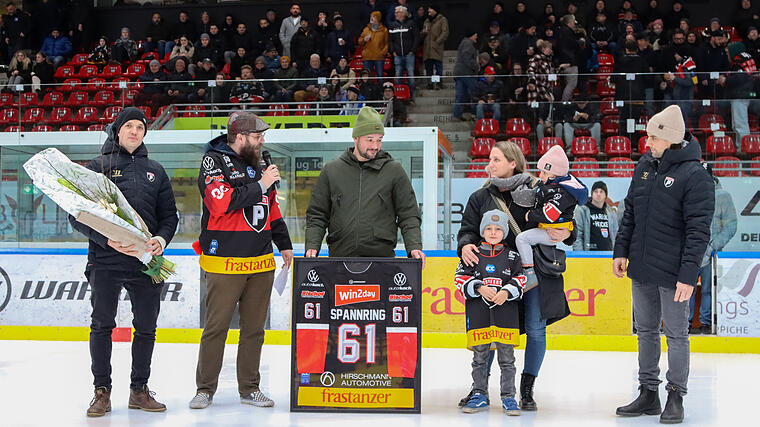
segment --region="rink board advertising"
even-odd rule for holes
[[[420,413],[421,365],[421,266],[420,260],[388,258],[296,258],[293,265],[291,380],[291,411],[334,412],[373,412]]]

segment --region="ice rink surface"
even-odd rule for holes
[[[150,387],[169,409],[164,413],[151,413],[127,409],[130,359],[129,343],[115,343],[112,361],[113,371],[112,412],[101,418],[87,418],[85,412],[93,395],[88,342],[0,341],[0,426],[152,425],[175,426],[336,426],[367,427],[371,425],[399,427],[414,426],[455,427],[497,425],[561,426],[658,425],[658,417],[618,418],[615,414],[616,407],[630,402],[636,395],[636,353],[549,351],[536,384],[535,398],[539,406],[539,412],[525,412],[519,417],[506,417],[498,404],[498,365],[493,367],[490,392],[491,406],[489,411],[471,415],[459,413],[455,404],[470,389],[470,353],[464,349],[423,349],[422,415],[289,413],[290,348],[286,346],[265,346],[262,363],[262,389],[276,401],[275,408],[260,408],[239,404],[234,367],[237,346],[227,345],[219,387],[212,406],[204,410],[190,410],[187,405],[195,392],[195,372],[198,344],[157,344],[154,352]],[[757,424],[757,385],[760,380],[760,355],[710,354],[692,354],[689,393],[685,398],[685,425],[749,426]],[[517,353],[518,382],[524,353],[519,349]],[[667,360],[663,353],[661,364],[663,379]],[[662,385],[660,395],[663,405],[667,396]]]

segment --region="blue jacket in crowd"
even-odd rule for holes
[[[51,58],[61,56],[67,56],[71,54],[73,50],[72,45],[68,38],[65,36],[61,36],[54,38],[51,36],[46,37],[40,50],[47,56]]]

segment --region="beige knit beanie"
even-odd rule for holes
[[[648,135],[657,137],[668,141],[675,144],[679,144],[683,141],[685,134],[685,125],[681,110],[677,105],[670,105],[662,111],[651,117],[647,125],[646,131]]]

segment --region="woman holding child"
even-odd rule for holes
[[[515,233],[511,230],[515,224],[521,231],[537,228],[538,221],[526,218],[533,207],[536,196],[536,179],[525,173],[526,161],[519,147],[511,141],[499,141],[492,150],[488,167],[490,177],[483,187],[474,192],[469,198],[458,235],[458,255],[462,258],[461,266],[474,267],[480,262],[478,247],[484,240],[481,230],[481,222],[486,220],[483,215],[492,210],[509,211],[513,220],[508,230],[503,230],[506,250],[516,250]],[[564,293],[563,279],[546,277],[537,272],[539,285],[525,292],[519,305],[520,324],[527,335],[525,358],[520,387],[520,406],[522,410],[534,411],[538,408],[532,396],[534,380],[540,369],[546,349],[546,326],[565,317],[570,313]],[[478,390],[476,385],[468,396],[460,401],[460,408],[469,406],[477,410],[488,409],[487,390]],[[554,244],[561,242],[572,246],[576,233],[566,228],[545,227],[545,231]],[[492,301],[496,298],[489,291],[487,296],[481,291],[484,300]],[[520,411],[506,411],[515,416]],[[477,412],[472,409],[464,412]]]

